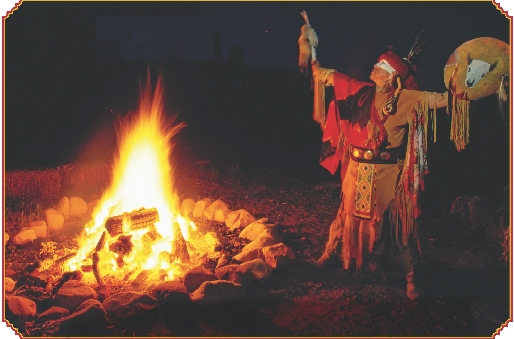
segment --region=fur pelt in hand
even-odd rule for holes
[[[303,72],[307,69],[309,61],[311,57],[312,47],[316,47],[318,43],[318,38],[315,31],[310,25],[306,23],[301,28],[301,32],[300,36],[298,40],[299,50],[299,66],[301,71]]]

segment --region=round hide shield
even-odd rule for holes
[[[462,99],[475,100],[486,97],[495,93],[499,89],[502,75],[509,75],[509,65],[510,49],[509,45],[502,41],[497,39],[486,37],[482,37],[467,41],[455,50],[450,56],[444,68],[444,81],[447,89],[451,90],[452,94],[458,98]]]

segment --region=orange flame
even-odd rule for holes
[[[113,276],[118,279],[126,278],[128,274],[133,277],[143,270],[157,270],[166,274],[165,280],[172,280],[177,272],[178,258],[172,258],[174,240],[177,224],[185,240],[189,239],[190,231],[197,229],[194,223],[181,216],[178,211],[179,201],[173,190],[173,169],[170,163],[170,157],[173,147],[171,140],[184,125],[183,123],[172,126],[165,116],[162,77],[159,77],[153,92],[149,79],[140,93],[138,112],[122,119],[117,127],[118,151],[113,163],[113,180],[111,186],[104,194],[92,215],[92,219],[85,226],[76,256],[67,262],[66,267],[70,270],[77,270],[91,261],[91,254],[97,250],[100,260],[99,270],[102,276]],[[130,225],[124,225],[124,236],[130,235],[130,240],[132,245],[130,253],[124,253],[121,259],[120,254],[112,251],[109,246],[117,241],[120,235],[111,237],[106,231],[105,224],[108,218],[135,211],[143,208],[156,208],[159,215],[159,221],[155,222],[155,230],[148,228],[130,231]],[[101,250],[96,248],[104,232],[106,238]]]

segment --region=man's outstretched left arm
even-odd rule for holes
[[[440,93],[439,93],[434,92],[429,94],[428,102],[429,106],[430,109],[439,108],[443,108],[447,106],[448,104],[447,99],[448,101],[448,92]]]

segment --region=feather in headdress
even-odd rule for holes
[[[416,71],[417,65],[416,67],[417,57],[418,59],[420,53],[428,43],[430,39],[427,39],[421,40],[425,32],[424,28],[416,37],[414,41],[406,58],[404,58],[407,62],[412,72]]]

